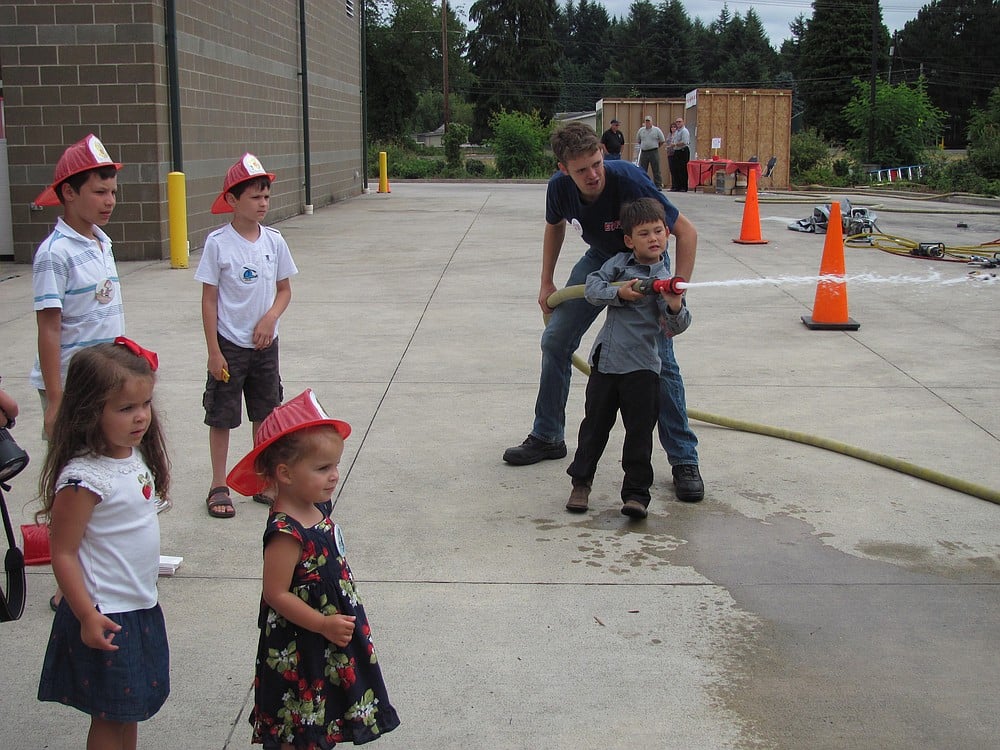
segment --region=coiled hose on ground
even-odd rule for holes
[[[830,439],[795,431],[717,415],[689,408],[687,413],[689,418],[731,429],[759,434],[792,441],[824,449],[862,460],[1000,505],[1000,491],[989,488],[902,460]],[[563,302],[584,297],[584,285],[574,285],[558,290],[547,298],[548,307],[554,308]],[[572,364],[588,376],[591,367],[575,353]],[[545,316],[546,325],[549,319]]]

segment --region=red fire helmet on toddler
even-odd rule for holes
[[[280,438],[293,432],[318,425],[331,425],[345,441],[351,433],[351,427],[348,423],[328,416],[311,389],[307,389],[296,397],[277,407],[261,422],[254,440],[254,448],[234,466],[227,476],[227,484],[241,495],[250,496],[262,492],[267,486],[266,480],[256,472],[254,463],[261,452]]]

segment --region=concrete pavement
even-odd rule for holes
[[[280,223],[300,269],[279,337],[286,397],[311,386],[331,413],[352,423],[336,510],[374,631],[390,695],[404,723],[378,747],[435,750],[478,748],[775,748],[986,748],[1000,735],[1000,508],[986,501],[822,449],[695,422],[708,496],[700,505],[681,504],[673,498],[667,461],[658,453],[650,517],[636,524],[619,514],[621,429],[612,436],[585,517],[565,513],[568,459],[524,467],[503,465],[501,453],[528,435],[537,384],[541,319],[536,303],[545,185],[395,183],[389,195],[370,194]],[[1000,488],[1000,330],[996,319],[1000,284],[968,280],[966,266],[848,248],[847,273],[912,279],[849,284],[850,315],[862,325],[856,333],[808,331],[799,320],[813,309],[814,283],[692,288],[687,295],[695,322],[676,342],[690,408],[817,435],[896,457],[992,488]],[[237,497],[235,520],[212,520],[205,512],[209,467],[201,398],[206,360],[193,255],[188,269],[172,270],[167,263],[120,263],[129,335],[161,356],[156,399],[166,424],[174,468],[173,511],[161,516],[162,553],[185,557],[177,575],[159,582],[171,645],[173,693],[162,711],[139,728],[140,748],[246,749],[265,507]],[[760,205],[765,246],[736,245],[744,207],[729,196],[670,194],[700,231],[696,282],[817,275],[824,239],[784,228],[839,193]],[[50,569],[29,567],[28,606],[20,622],[0,624],[0,721],[8,750],[83,747],[88,718],[71,709],[34,700],[49,623]],[[14,436],[33,458],[7,497],[16,524],[29,522],[42,452],[39,401],[26,380],[35,348],[29,267],[1,266],[2,383],[23,409]],[[855,204],[877,203],[881,230],[920,241],[973,245],[1000,238],[1000,215],[982,207],[851,195]],[[572,451],[583,408],[583,377],[574,378],[566,435]],[[564,279],[584,245],[570,236],[557,274]],[[234,435],[231,460],[250,444],[246,425]]]

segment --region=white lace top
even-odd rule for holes
[[[93,492],[100,500],[95,506],[79,548],[79,557],[88,591],[100,611],[105,614],[148,609],[156,604],[160,541],[158,520],[154,504],[155,496],[152,474],[138,451],[134,450],[130,458],[116,459],[92,454],[72,459],[61,472],[56,484],[56,491],[73,484]],[[81,497],[81,501],[91,502],[89,498]]]

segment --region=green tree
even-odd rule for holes
[[[874,162],[882,166],[902,166],[923,163],[927,149],[933,146],[942,129],[945,115],[930,102],[923,79],[912,85],[904,83],[892,85],[880,79],[876,86],[875,107],[871,108],[869,83],[858,80],[854,82],[856,93],[845,109],[844,116],[854,136],[848,139],[849,151],[860,161],[868,161],[869,150]],[[873,132],[874,140],[869,149],[868,133]]]
[[[629,15],[620,23],[616,25],[609,38],[616,53],[612,66],[614,73],[613,78],[628,87],[628,91],[622,91],[617,95],[628,96],[634,95],[640,97],[661,95],[662,80],[658,79],[654,69],[655,62],[660,54],[658,48],[660,41],[657,34],[657,11],[653,3],[646,0],[637,0],[630,5]]]
[[[436,129],[443,121],[443,70],[441,22],[441,3],[434,0],[365,0],[366,47],[369,129],[372,135],[381,139],[394,139],[414,131]],[[448,8],[449,80],[457,83],[458,91],[469,86],[470,73],[462,55],[465,49],[466,27]],[[442,106],[436,116],[430,117],[421,106],[427,103],[425,92],[442,92],[436,99]],[[431,125],[425,124],[428,119],[435,122]]]
[[[969,114],[972,108],[983,109],[1000,75],[1000,58],[996,53],[996,34],[1000,24],[1000,3],[995,0],[934,0],[923,7],[918,13],[899,33],[892,68],[892,81],[914,81],[920,74],[926,77],[928,94],[935,104],[948,114],[945,135],[946,146],[964,148]]]
[[[1000,180],[1000,85],[992,91],[984,110],[973,109],[971,114],[968,135],[968,160],[978,174],[989,180]]]
[[[561,50],[555,38],[556,6],[554,0],[476,0],[470,8],[469,18],[476,25],[469,35],[469,57],[472,71],[476,78],[470,97],[475,105],[473,138],[480,139],[487,135],[492,114],[503,109],[525,112],[538,111],[545,121],[551,119],[559,93],[560,84],[558,78]]]
[[[842,143],[846,140],[843,109],[855,94],[852,82],[855,78],[870,81],[872,61],[872,34],[873,12],[877,23],[875,52],[878,70],[886,70],[889,35],[881,21],[881,7],[870,0],[814,0],[812,18],[808,21],[800,50],[798,83],[805,110],[805,121],[827,139]]]
[[[760,19],[755,10],[750,8],[744,20],[737,12],[726,24],[719,23],[719,30],[716,35],[715,44],[718,51],[719,64],[715,68],[714,76],[718,83],[731,87],[750,88],[766,87],[770,85],[778,66],[778,57],[771,46]]]
[[[611,63],[612,50],[607,37],[611,22],[607,12],[602,4],[588,0],[581,0],[577,6],[572,0],[568,0],[564,10],[559,10],[555,29],[557,38],[562,41],[563,55],[560,73],[562,88],[557,108],[561,111],[572,111],[592,109],[596,101],[603,96],[603,82],[604,76]]]

